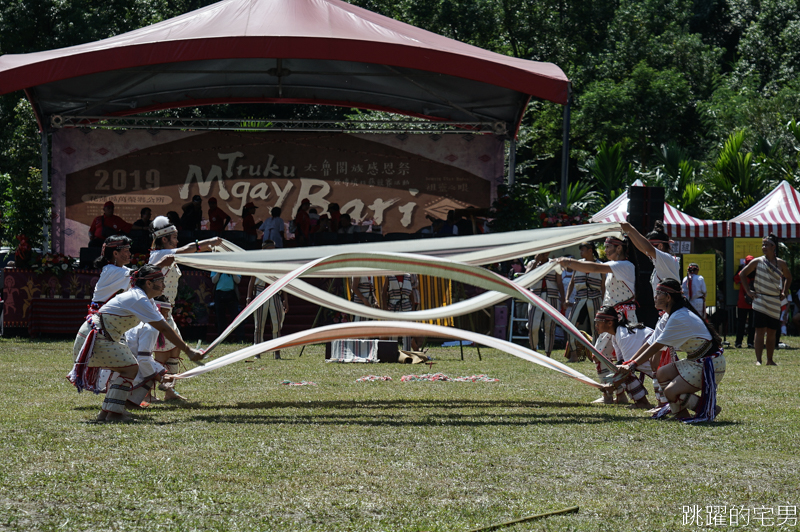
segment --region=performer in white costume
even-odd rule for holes
[[[163,346],[166,341],[164,335],[148,323],[142,322],[125,333],[125,342],[132,354],[136,357],[139,366],[138,373],[133,382],[132,390],[128,399],[128,408],[139,408],[147,406],[146,400],[156,382],[161,382],[166,372],[166,367],[155,360],[153,354],[158,346]],[[166,296],[161,295],[153,299],[160,313],[165,319],[170,314],[172,307]]]
[[[125,405],[138,370],[138,362],[127,346],[120,342],[125,332],[141,322],[147,322],[191,356],[199,358],[202,354],[188,347],[166,322],[153,303],[151,298],[162,294],[164,290],[164,273],[153,265],[146,265],[132,275],[133,288],[113,298],[98,311],[93,311],[79,331],[74,344],[75,364],[68,377],[78,390],[88,389],[98,393],[102,391],[95,388],[100,369],[110,369],[118,374],[110,383],[98,420],[118,421],[128,419],[125,410]]]
[[[165,258],[176,254],[195,253],[205,250],[211,251],[212,247],[220,245],[221,239],[217,237],[192,243],[178,249],[178,231],[165,216],[157,216],[151,224],[151,234],[153,238],[153,248],[150,252],[149,263],[156,264]],[[163,350],[156,351],[156,360],[166,366],[169,374],[178,373],[180,360],[180,350],[168,337],[167,342]],[[165,289],[164,293],[173,304],[176,300],[181,272],[177,264],[173,264],[167,273],[165,279]],[[174,399],[186,400],[185,398],[177,393],[171,385],[162,385],[161,389],[165,389],[165,400]],[[167,321],[180,337],[180,332],[173,318],[171,312]],[[202,358],[201,353],[190,359],[196,361]]]
[[[609,261],[604,263],[588,262],[565,258],[555,259],[563,267],[568,267],[578,272],[606,274],[604,299],[603,305],[613,307],[617,313],[621,313],[629,323],[637,323],[635,289],[636,266],[633,262],[635,251],[630,240],[608,237],[605,241],[605,252]],[[609,334],[600,334],[595,343],[596,349],[607,358],[613,359],[615,355]],[[608,397],[601,397],[595,402],[608,402]],[[617,361],[622,361],[620,354],[616,354]],[[616,402],[624,402],[620,396]]]
[[[687,352],[687,359],[671,363],[658,369],[657,378],[669,402],[668,406],[659,411],[654,417],[660,418],[672,411],[677,419],[694,422],[713,420],[722,409],[716,404],[717,386],[724,376],[726,365],[721,339],[712,326],[699,316],[682,293],[680,282],[676,279],[665,279],[657,287],[655,300],[656,308],[663,312],[654,332],[634,357],[618,369],[618,375],[623,376],[660,353],[664,347],[672,347]],[[693,410],[697,415],[687,420],[688,410]],[[702,389],[702,398],[695,394]]]
[[[130,238],[120,235],[107,237],[101,250],[101,254],[94,262],[95,268],[102,268],[100,277],[95,286],[92,298],[92,306],[97,310],[114,296],[130,289],[130,276],[133,270],[127,266],[130,262],[131,254],[130,250],[132,242]],[[169,267],[175,259],[171,256],[167,256],[162,258],[156,266],[160,268]]]
[[[690,263],[687,269],[687,276],[683,278],[682,289],[684,294],[701,317],[705,317],[707,288],[703,277],[699,273],[699,266],[695,263]]]

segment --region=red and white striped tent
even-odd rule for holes
[[[665,202],[664,207],[664,223],[667,233],[673,238],[684,238],[699,237],[704,238],[723,237],[727,235],[725,222],[713,220],[704,220],[696,218],[682,212]],[[628,210],[628,195],[626,191],[613,201],[605,208],[590,218],[591,222],[599,223],[606,222],[619,222],[627,220]],[[643,186],[642,181],[638,180],[631,186]]]
[[[800,195],[787,181],[782,181],[776,188],[755,205],[740,215],[728,221],[729,235],[733,237],[762,237],[772,233],[781,238],[796,239],[800,238]]]

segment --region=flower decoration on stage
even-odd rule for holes
[[[538,218],[541,220],[542,227],[555,227],[581,225],[589,223],[591,215],[586,212],[571,206],[564,209],[559,205],[556,205],[542,210]]]
[[[34,259],[32,267],[35,272],[41,274],[51,274],[59,277],[65,273],[75,270],[75,262],[73,258],[60,253],[47,253]]]
[[[131,255],[130,267],[137,269],[140,268],[149,262],[149,254],[143,253],[136,253]]]
[[[179,327],[188,327],[198,325],[198,321],[192,303],[182,299],[177,299],[173,307],[173,318]]]

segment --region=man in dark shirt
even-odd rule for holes
[[[180,219],[182,228],[185,230],[194,230],[192,231],[200,230],[202,217],[202,198],[198,194],[192,197],[192,201],[182,206],[183,214]]]
[[[151,209],[147,207],[140,210],[140,219],[133,223],[133,229],[144,230],[148,230],[151,221],[152,213]]]
[[[243,209],[243,231],[247,234],[257,237],[257,228],[261,225],[261,221],[256,222],[254,217],[257,207],[253,202],[248,202]]]

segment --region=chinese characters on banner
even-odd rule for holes
[[[86,244],[88,227],[108,200],[115,202],[115,214],[132,223],[143,207],[151,207],[154,217],[172,211],[182,214],[182,207],[195,195],[201,195],[205,214],[209,197],[217,198],[219,207],[238,222],[245,204],[252,201],[258,207],[256,219],[264,219],[274,205],[282,208],[284,220],[293,218],[302,200],[307,198],[322,216],[334,202],[355,220],[372,220],[385,232],[415,232],[429,224],[426,215],[444,219],[450,209],[490,206],[496,185],[503,180],[503,141],[493,135],[407,135],[277,132],[273,133],[225,132],[130,131],[126,132],[59,130],[53,140],[54,248],[75,256]]]

